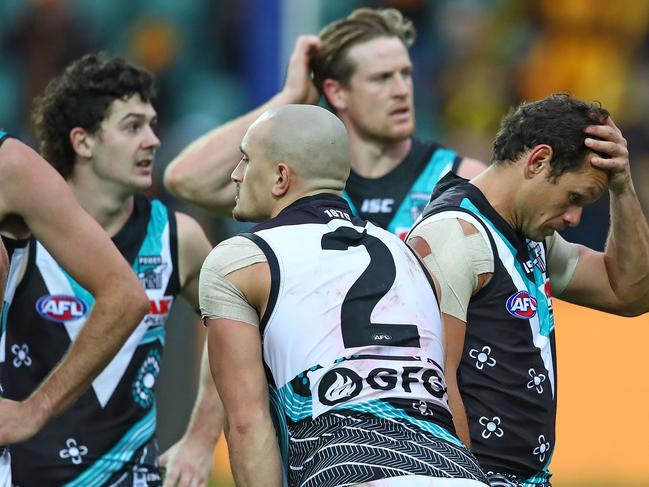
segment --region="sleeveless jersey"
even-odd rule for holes
[[[8,237],[2,236],[0,245],[3,245],[7,253],[9,267],[7,273],[7,279],[3,293],[3,304],[0,316],[0,364],[4,365],[5,357],[5,335],[8,309],[12,301],[18,282],[18,275],[26,254],[26,249],[29,239],[17,240]],[[11,136],[6,132],[0,130],[0,146]],[[4,381],[0,381],[0,395],[3,391]]]
[[[251,234],[244,234],[260,247],[268,259],[272,281],[268,307],[260,323],[264,361],[269,381],[271,404],[290,486],[321,487],[340,485],[341,478],[350,484],[414,473],[438,478],[451,461],[459,465],[454,474],[466,478],[481,478],[482,473],[471,455],[456,437],[447,403],[447,391],[443,372],[444,354],[439,309],[432,284],[417,258],[397,237],[374,225],[354,217],[344,200],[332,195],[318,195],[303,198],[286,208],[275,218],[254,227]]]
[[[150,310],[110,363],[96,378],[89,389],[73,406],[54,418],[33,439],[11,446],[14,483],[18,486],[49,486],[160,485],[157,443],[155,439],[156,417],[154,387],[159,371],[165,336],[165,323],[170,307],[179,289],[176,223],[174,214],[158,201],[137,194],[131,218],[112,240],[138,276],[150,300]],[[7,317],[6,362],[4,372],[7,396],[17,401],[26,398],[60,360],[84,324],[94,302],[93,296],[72,279],[53,259],[40,243],[32,239],[29,245],[28,268],[9,306]]]
[[[423,142],[413,137],[411,149],[405,159],[393,170],[381,178],[365,178],[359,175],[352,169],[349,177],[344,195],[355,215],[386,229],[403,239],[423,210],[430,199],[430,195],[437,182],[449,171],[456,172],[462,160],[454,151],[430,142]]]
[[[545,243],[530,240],[515,231],[492,207],[479,189],[455,175],[449,175],[441,180],[424,212],[422,220],[455,217],[473,224],[490,243],[494,256],[494,271],[491,281],[471,298],[468,309],[465,343],[458,375],[458,382],[468,416],[473,452],[487,473],[514,475],[524,485],[546,485],[550,476],[548,469],[555,443],[556,393],[556,362],[554,321],[549,280],[547,275]]]

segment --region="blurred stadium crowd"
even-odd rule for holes
[[[490,143],[502,115],[519,100],[535,100],[555,91],[566,91],[583,100],[598,100],[610,110],[629,140],[636,181],[646,209],[649,199],[646,177],[649,155],[648,128],[644,118],[649,108],[649,3],[645,0],[622,0],[614,2],[531,0],[348,0],[342,1],[300,0],[134,0],[126,2],[67,0],[0,1],[0,119],[6,128],[31,143],[30,111],[33,98],[41,92],[49,79],[69,62],[87,51],[102,50],[122,56],[155,72],[158,82],[159,136],[163,142],[157,159],[155,196],[167,199],[160,181],[165,166],[189,140],[257,105],[277,92],[294,38],[298,33],[316,33],[320,27],[360,6],[394,6],[415,21],[419,37],[411,51],[415,68],[416,105],[419,134],[440,139],[461,154],[488,161]],[[586,213],[583,224],[567,236],[601,249],[607,229],[607,201],[602,201]],[[232,231],[228,226],[204,215],[202,220],[214,243]]]

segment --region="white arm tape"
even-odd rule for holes
[[[547,254],[546,253],[548,273],[553,296],[560,297],[568,285],[572,278],[576,269],[579,259],[579,246],[573,243],[568,242],[556,232],[554,234],[546,238]]]
[[[479,274],[492,273],[494,268],[493,254],[490,246],[477,227],[478,233],[466,235],[456,217],[450,217],[442,219],[427,220],[415,228],[410,234],[410,238],[417,236],[423,238],[431,249],[431,254],[423,259],[430,271],[438,280],[441,290],[440,308],[442,312],[453,316],[466,323],[468,305],[471,297],[477,287]]]
[[[257,311],[247,300],[244,294],[227,279],[227,275],[235,271],[256,263],[267,262],[265,254],[249,239],[237,236],[224,241],[215,247],[210,253],[202,266],[199,283],[199,299],[202,319],[227,319],[249,323],[256,326],[260,325]]]

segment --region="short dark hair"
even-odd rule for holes
[[[540,144],[546,144],[553,148],[553,155],[551,163],[551,170],[548,177],[552,180],[559,178],[563,173],[580,169],[586,156],[593,151],[585,145],[584,140],[588,135],[583,131],[587,126],[604,123],[610,113],[597,102],[588,104],[565,93],[556,93],[535,102],[524,102],[509,112],[503,119],[492,148],[492,164],[507,164],[515,161],[526,151]]]
[[[100,128],[110,106],[117,99],[125,100],[137,94],[147,103],[155,97],[155,90],[153,76],[150,72],[133,66],[120,57],[116,57],[100,52],[85,55],[68,66],[63,73],[49,82],[42,96],[37,98],[32,116],[42,155],[52,164],[66,180],[72,173],[76,155],[69,139],[69,132],[75,127],[81,127],[89,133],[96,133]]]
[[[355,67],[346,56],[353,46],[381,37],[394,37],[400,39],[406,47],[410,47],[416,39],[416,31],[411,21],[403,16],[399,11],[393,8],[380,9],[360,8],[355,10],[346,18],[330,23],[320,31],[319,36],[322,44],[311,60],[311,66],[314,82],[321,94],[325,78],[335,79],[346,86],[354,71]]]

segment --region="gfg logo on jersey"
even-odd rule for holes
[[[51,321],[62,323],[68,321],[76,320],[85,317],[88,311],[88,307],[82,300],[70,295],[45,295],[38,299],[36,306],[37,312],[44,318]]]
[[[536,315],[537,307],[537,300],[526,291],[519,291],[507,299],[506,307],[509,313],[514,316],[521,319],[530,319]]]
[[[434,368],[414,367],[405,366],[400,369],[396,369],[384,367],[377,367],[367,373],[367,377],[363,379],[360,375],[353,370],[341,367],[329,370],[321,379],[318,389],[318,396],[321,403],[327,406],[332,406],[352,399],[359,395],[366,383],[371,389],[383,391],[399,390],[403,393],[412,393],[413,385],[419,385],[433,397],[439,399],[443,398],[447,392],[442,373]]]
[[[355,371],[345,368],[337,368],[327,372],[322,378],[318,390],[319,399],[321,403],[328,406],[332,406],[342,402],[347,401],[359,395],[362,389],[362,379]]]

